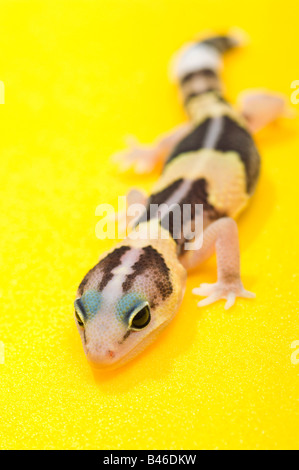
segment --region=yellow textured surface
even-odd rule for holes
[[[245,49],[232,53],[226,60],[224,74],[228,97],[234,100],[242,89],[262,86],[291,95],[291,81],[298,79],[298,1],[256,0],[246,3],[233,0],[190,0],[24,1],[0,1],[0,80],[4,81],[6,105],[0,105],[1,125],[1,309],[0,340],[5,344],[5,363],[0,365],[0,448],[147,449],[228,448],[298,448],[299,417],[298,384],[299,366],[291,363],[291,343],[299,338],[297,299],[298,295],[298,118],[291,120],[282,119],[256,136],[263,159],[262,175],[254,200],[239,222],[244,286],[258,295],[254,301],[239,300],[234,308],[226,313],[223,301],[200,310],[190,290],[201,282],[212,282],[216,279],[215,259],[209,260],[198,273],[189,278],[185,298],[177,317],[157,341],[137,359],[118,371],[94,375],[87,364],[73,318],[73,300],[78,283],[102,251],[114,245],[113,241],[102,242],[95,238],[95,207],[102,202],[114,204],[134,184],[150,189],[157,176],[137,177],[132,174],[120,175],[108,161],[109,155],[123,147],[123,137],[131,132],[146,143],[184,119],[175,88],[167,79],[167,65],[173,52],[202,29],[224,30],[237,25],[248,32],[252,42]]]

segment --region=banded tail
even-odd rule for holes
[[[184,48],[179,52],[174,69],[175,78],[179,81],[184,101],[186,103],[194,96],[210,91],[215,91],[221,93],[221,81],[219,76],[219,72],[222,66],[222,54],[231,49],[241,45],[242,41],[237,37],[233,35],[221,35],[210,37],[201,41],[193,43]]]

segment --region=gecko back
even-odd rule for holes
[[[222,53],[238,45],[237,39],[228,36],[216,36],[190,45],[179,53],[175,69],[175,73],[182,93],[184,105],[192,123],[191,131],[178,142],[166,160],[163,171],[148,201],[147,220],[150,216],[150,208],[152,204],[178,204],[182,209],[185,204],[191,205],[191,217],[195,218],[195,204],[202,204],[204,211],[204,223],[205,227],[217,219],[226,216],[235,218],[246,205],[256,186],[260,168],[260,157],[244,117],[229,104],[223,96],[220,75]],[[182,247],[186,239],[183,238],[177,242]]]

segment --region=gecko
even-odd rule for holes
[[[126,169],[132,165],[139,174],[149,172],[160,162],[163,168],[159,179],[148,197],[141,191],[134,189],[127,194],[127,204],[141,203],[144,209],[143,214],[134,223],[146,236],[134,239],[127,236],[111,250],[103,254],[95,266],[89,270],[78,287],[75,303],[75,320],[87,358],[93,367],[104,369],[112,369],[127,363],[149,345],[169,323],[178,311],[182,302],[186,286],[187,272],[196,268],[215,252],[217,264],[217,282],[210,284],[205,283],[194,289],[192,293],[206,298],[199,301],[198,306],[205,306],[225,298],[225,309],[231,308],[237,297],[254,298],[254,294],[244,288],[240,273],[240,254],[236,218],[246,206],[254,192],[260,173],[260,156],[252,134],[283,114],[284,100],[276,94],[262,91],[253,91],[242,94],[237,107],[230,104],[224,96],[221,75],[224,53],[240,45],[238,35],[228,34],[214,35],[189,43],[178,52],[172,66],[188,121],[161,137],[153,146],[141,146],[135,143],[129,149],[118,154],[115,160]],[[183,206],[188,203],[191,207],[189,221],[193,226],[196,214],[194,207],[200,204],[202,208],[202,242],[200,247],[194,244],[194,249],[185,250],[186,233],[174,238],[174,224],[164,224],[165,214],[149,210],[162,204]],[[146,230],[157,222],[154,230]]]

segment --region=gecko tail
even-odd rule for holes
[[[232,49],[240,46],[247,42],[246,34],[235,28],[224,35],[210,35],[205,38],[188,44],[178,51],[172,62],[171,69],[171,75],[174,80],[179,82],[185,99],[190,95],[198,94],[198,93],[212,90],[221,91],[221,82],[219,77],[219,73],[222,67],[222,55],[226,52]]]
[[[212,34],[207,36],[206,38],[201,40],[197,42],[198,45],[203,44],[210,46],[217,50],[219,54],[223,54],[228,51],[237,47],[243,46],[249,44],[249,38],[246,32],[239,28],[234,27],[229,30],[227,34],[221,35],[216,35]]]
[[[180,81],[184,79],[185,76],[204,69],[218,72],[222,66],[222,54],[232,49],[245,44],[248,40],[244,32],[236,28],[232,28],[226,35],[210,35],[203,39],[189,43],[182,47],[175,56],[172,65],[172,72],[173,78]]]
[[[216,50],[217,50],[219,54],[222,54],[231,49],[239,46],[239,42],[238,39],[233,36],[225,35],[220,35],[218,36],[214,36],[201,41],[197,43],[200,47],[200,45],[205,45],[211,47]]]

